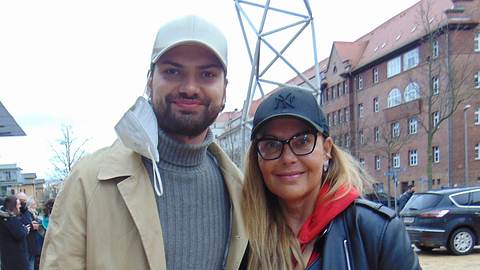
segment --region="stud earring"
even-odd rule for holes
[[[328,159],[324,161],[323,166],[323,171],[326,172],[328,170],[329,166],[329,159]]]

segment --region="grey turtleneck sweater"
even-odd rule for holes
[[[158,164],[164,192],[161,197],[156,196],[156,200],[163,234],[167,269],[171,270],[178,269],[221,269],[225,259],[230,229],[230,200],[219,168],[213,156],[207,151],[207,147],[213,142],[213,134],[209,131],[204,142],[199,145],[191,145],[178,142],[167,136],[163,131],[159,130],[159,149],[160,160]],[[151,161],[144,158],[143,160],[153,185],[152,168]]]

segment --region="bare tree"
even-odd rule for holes
[[[420,21],[423,27],[425,34],[422,39],[422,43],[426,44],[427,53],[426,62],[416,73],[416,78],[419,78],[420,87],[420,94],[422,101],[423,112],[422,117],[418,118],[419,123],[426,133],[427,141],[427,159],[426,174],[428,178],[428,188],[431,188],[433,153],[433,140],[442,123],[449,119],[457,110],[461,104],[476,94],[478,95],[478,91],[472,91],[473,84],[471,84],[474,72],[473,63],[468,58],[470,53],[462,47],[466,45],[460,42],[460,36],[465,29],[461,23],[451,24],[444,20],[439,20],[433,17],[431,10],[432,5],[434,5],[433,1],[427,0],[422,7],[420,13]],[[441,43],[443,47],[441,52],[438,50]]]
[[[62,134],[61,138],[57,140],[57,145],[51,145],[52,150],[54,154],[51,160],[51,162],[54,167],[54,173],[56,178],[63,180],[71,171],[74,164],[81,158],[85,155],[84,145],[89,141],[86,139],[82,140],[74,136],[74,134],[71,126],[67,125],[62,125],[61,130]]]
[[[393,126],[395,122],[388,122],[390,123],[383,124],[379,126],[369,127],[363,126],[362,131],[371,130],[371,136],[365,136],[363,146],[360,141],[362,152],[372,152],[376,153],[380,157],[387,161],[387,171],[388,173],[386,177],[387,190],[387,194],[391,194],[391,178],[390,174],[392,171],[392,162],[394,153],[399,153],[403,146],[409,143],[411,136],[408,135],[408,131],[402,130],[400,129],[401,125],[398,123],[398,132],[393,130],[395,129]],[[388,200],[388,206],[392,207],[390,204],[390,200]],[[367,143],[368,140],[371,143]]]

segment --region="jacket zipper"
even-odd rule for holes
[[[350,262],[348,248],[347,244],[347,240],[345,239],[343,242],[345,258],[346,259],[347,267],[348,270],[352,270]]]

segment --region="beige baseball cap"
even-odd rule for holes
[[[225,37],[221,31],[209,22],[198,16],[191,15],[168,22],[158,30],[155,41],[151,57],[151,66],[153,66],[165,52],[174,47],[185,44],[198,44],[206,47],[212,51],[217,57],[223,66],[226,73],[227,69],[227,42]]]

